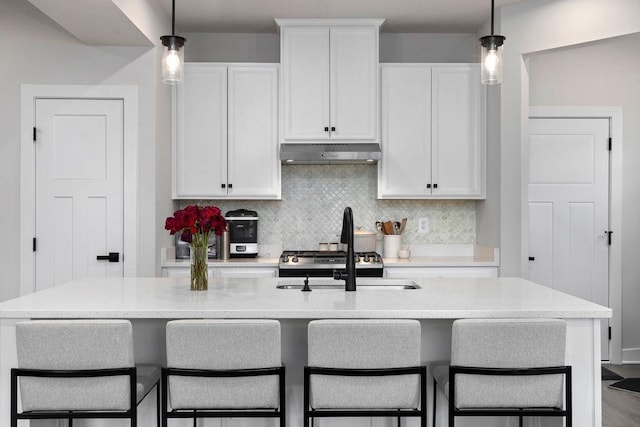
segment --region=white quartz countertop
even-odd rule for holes
[[[0,303],[0,318],[212,318],[264,318],[287,319],[340,318],[407,318],[424,319],[549,317],[558,318],[609,318],[612,314],[610,309],[519,278],[444,279],[424,278],[414,280],[422,289],[405,290],[362,287],[354,292],[346,292],[342,289],[328,289],[308,291],[276,289],[279,283],[298,283],[303,279],[210,279],[208,291],[189,291],[189,278],[88,278],[61,285]],[[390,279],[359,279],[357,284],[364,285],[366,281],[389,283]]]

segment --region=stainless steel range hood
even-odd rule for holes
[[[381,152],[380,145],[375,143],[337,143],[333,144],[325,143],[282,143],[280,147],[280,159],[283,164],[374,164],[381,159]]]

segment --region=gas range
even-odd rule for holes
[[[281,255],[279,261],[279,277],[304,277],[308,275],[310,277],[333,277],[333,270],[344,270],[346,267],[346,259],[347,255],[345,251],[284,251]],[[354,255],[356,270],[356,277],[383,277],[383,263],[382,258],[377,252],[359,252]]]

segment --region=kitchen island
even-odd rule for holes
[[[459,318],[561,318],[567,320],[567,341],[566,362],[573,366],[574,425],[585,427],[601,427],[600,350],[600,319],[611,317],[612,310],[519,278],[453,279],[414,279],[420,289],[399,289],[395,286],[364,286],[368,281],[383,285],[407,284],[406,280],[392,281],[385,279],[358,279],[359,288],[355,293],[338,289],[315,289],[311,293],[292,289],[277,289],[278,285],[301,284],[302,279],[215,279],[209,282],[209,291],[190,292],[188,278],[96,278],[76,281],[0,303],[0,414],[9,414],[9,369],[16,365],[15,342],[15,323],[21,319],[52,318],[116,318],[129,319],[134,323],[135,361],[164,363],[164,326],[167,320],[183,318],[267,318],[280,320],[282,325],[282,352],[287,371],[287,426],[302,425],[302,368],[307,360],[306,327],[309,320],[323,318],[403,318],[420,319],[422,327],[422,357],[424,363],[449,358],[451,322]],[[384,426],[386,420],[345,420],[343,424],[319,422],[315,425]],[[149,399],[140,416],[142,426],[155,424],[153,399]],[[230,426],[272,425],[272,421],[234,419]],[[479,425],[473,420],[461,420],[456,425]],[[9,426],[9,417],[1,416],[0,427]],[[556,420],[542,420],[542,425],[558,425]],[[407,420],[407,426],[417,425],[417,420]],[[429,382],[428,399],[430,406],[432,389]],[[214,420],[211,425],[228,425]],[[504,419],[494,425],[504,426]],[[438,405],[439,412],[446,405]]]

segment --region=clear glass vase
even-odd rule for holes
[[[190,287],[191,291],[208,290],[208,250],[207,246],[199,246],[191,245],[190,249],[191,253],[191,264]]]

